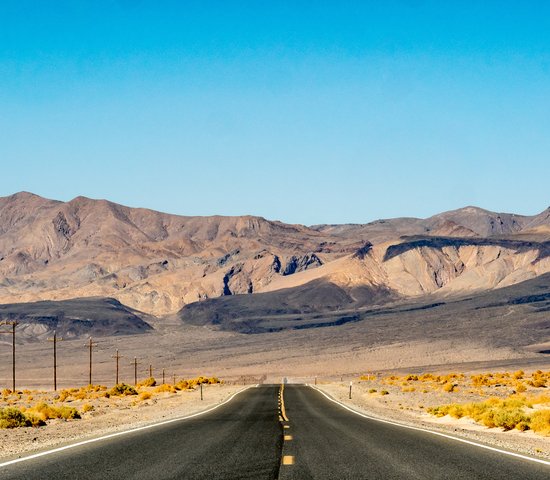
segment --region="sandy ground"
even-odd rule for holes
[[[120,361],[120,377],[124,382],[133,383],[133,358],[137,357],[139,364],[138,378],[144,378],[151,364],[155,378],[159,379],[164,367],[167,380],[175,373],[179,378],[215,375],[225,380],[238,380],[244,377],[263,377],[278,382],[283,377],[303,377],[311,380],[316,376],[358,376],[367,371],[389,371],[403,369],[410,371],[429,371],[438,366],[465,371],[484,369],[550,368],[550,356],[506,346],[497,348],[465,339],[437,340],[427,337],[422,341],[387,341],[380,343],[370,336],[365,324],[344,325],[339,327],[249,335],[212,330],[208,328],[183,326],[176,320],[172,324],[166,319],[157,324],[153,332],[141,335],[104,337],[93,340],[98,343],[93,352],[93,384],[113,385],[115,380],[115,362],[113,356],[118,348],[123,357]],[[17,388],[52,389],[52,342],[42,341],[17,345]],[[88,352],[84,338],[58,342],[58,384],[61,388],[88,385]],[[0,343],[0,388],[11,386],[11,349],[9,343]]]
[[[74,442],[81,439],[92,438],[161,421],[184,416],[207,409],[222,402],[238,391],[245,388],[241,385],[203,385],[203,400],[200,399],[200,390],[182,391],[175,393],[167,393],[153,394],[152,399],[142,400],[135,396],[75,400],[63,403],[81,410],[84,403],[94,406],[93,410],[82,414],[82,419],[74,420],[49,420],[45,426],[33,428],[29,427],[0,430],[0,458],[9,459]],[[35,403],[42,399],[51,400],[52,392],[40,394],[34,393],[32,402],[25,401],[28,395],[24,395],[16,405]],[[5,402],[0,402],[0,407],[6,406]]]
[[[357,410],[375,417],[395,421],[403,424],[423,427],[505,449],[550,460],[550,437],[545,437],[530,431],[522,432],[516,430],[504,431],[499,428],[488,428],[468,418],[455,419],[449,416],[438,418],[426,412],[428,407],[454,403],[463,403],[486,400],[490,396],[506,396],[505,390],[489,392],[487,390],[481,395],[470,393],[466,390],[452,393],[420,387],[413,392],[403,392],[403,385],[390,385],[379,377],[368,381],[352,381],[352,398],[349,399],[349,381],[342,382],[317,380],[317,387],[339,401]],[[389,392],[382,396],[382,391]]]

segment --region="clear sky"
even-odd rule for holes
[[[522,1],[284,1],[201,1],[1,0],[0,5],[0,197],[22,190],[65,201],[80,195],[181,214],[251,214],[303,224],[359,222],[394,216],[424,216],[472,204],[493,210],[533,214],[550,206],[550,2]]]

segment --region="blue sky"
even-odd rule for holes
[[[550,205],[550,4],[546,2],[315,1],[90,1],[4,1],[0,2],[0,196],[23,190],[66,201],[80,194],[180,214],[253,214],[303,224],[359,222],[394,216],[424,216],[471,204],[494,210],[534,214]]]

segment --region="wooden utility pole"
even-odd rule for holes
[[[53,375],[54,391],[57,391],[57,350],[56,346],[58,341],[62,341],[64,339],[62,338],[58,338],[55,329],[52,338],[48,338],[47,340],[53,342]]]
[[[130,364],[134,366],[134,385],[137,386],[137,366],[141,363],[137,361],[137,357],[134,357],[134,361]]]
[[[177,374],[173,373],[173,385],[176,385],[176,375]]]
[[[115,358],[116,360],[116,381],[115,385],[118,385],[119,383],[119,359],[124,357],[123,355],[119,355],[119,351],[117,348],[116,353],[112,358]]]
[[[150,364],[149,367],[149,378],[152,378],[153,377],[152,368],[152,364]]]
[[[85,346],[89,348],[89,385],[92,385],[92,360],[93,348],[97,346],[97,343],[94,343],[91,336],[90,336],[88,342],[83,346]]]
[[[16,327],[18,323],[17,321],[0,321],[0,325],[11,325],[12,327],[11,332],[0,332],[0,333],[9,334],[11,333],[12,337],[12,391],[16,392],[15,391],[16,381],[16,346],[15,348],[16,342]]]
[[[162,372],[162,383],[164,386],[165,382],[165,370],[163,367]]]

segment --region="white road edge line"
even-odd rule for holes
[[[185,416],[147,425],[102,436],[78,442],[61,447],[8,461],[6,462],[0,463],[0,468],[52,454],[81,446],[124,435],[153,428],[164,425],[192,418],[206,414],[224,405],[232,400],[235,396],[252,387],[252,385],[238,391],[224,401],[206,410]]]
[[[461,438],[424,428],[411,426],[371,416],[360,412],[331,397],[317,387],[306,383],[306,385],[316,390],[323,395],[329,400],[337,404],[351,412],[368,419],[408,429],[420,431],[443,437],[471,445],[503,454],[538,463],[545,465],[550,466],[550,462],[545,460],[530,457],[517,453],[512,452],[485,445]]]

